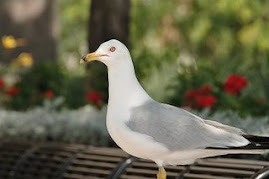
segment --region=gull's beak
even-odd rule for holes
[[[93,53],[90,53],[84,56],[80,59],[80,64],[83,63],[92,61],[96,60],[101,57],[103,56],[107,56],[108,55],[98,54],[95,52],[91,52]]]

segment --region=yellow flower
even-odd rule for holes
[[[29,67],[33,65],[33,60],[34,62],[33,56],[29,53],[22,53],[18,56],[17,60],[18,64],[23,67]]]
[[[2,39],[2,45],[5,49],[9,49],[16,48],[18,45],[16,39],[12,36],[8,35],[10,36],[3,36]]]

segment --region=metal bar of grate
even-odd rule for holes
[[[19,170],[23,167],[20,165],[24,165],[23,164],[28,157],[32,156],[34,152],[36,152],[39,148],[37,145],[36,147],[28,148],[30,149],[26,150],[24,154],[22,154],[20,158],[19,158],[14,166],[13,170],[9,173],[10,177],[14,178],[14,179],[18,177],[18,176],[15,175],[18,173],[18,169]]]
[[[137,158],[133,157],[129,157],[127,158],[120,163],[112,172],[110,175],[109,177],[108,175],[108,179],[117,179],[121,176],[119,175],[122,175],[125,169],[130,166],[133,162],[138,160]]]
[[[269,177],[269,167],[267,167],[259,171],[250,178],[252,179],[268,179]]]
[[[39,178],[62,179],[85,179],[90,178],[107,179],[133,179],[137,178],[146,179],[155,179],[158,168],[157,165],[151,161],[131,157],[126,153],[119,149],[115,148],[96,147],[83,145],[61,144],[10,142],[0,142],[0,178],[22,179]],[[257,179],[264,179],[269,178],[269,162],[260,160],[231,158],[210,158],[197,160],[194,164],[187,166],[167,166],[166,169],[168,178],[175,179],[235,179],[246,178]]]
[[[69,157],[70,158],[66,160],[60,168],[59,171],[58,177],[59,179],[63,179],[64,177],[64,175],[67,171],[67,167],[71,165],[76,159],[78,155],[79,154],[86,150],[88,148],[86,147],[82,148],[77,149],[77,150],[74,154]]]

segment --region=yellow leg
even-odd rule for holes
[[[164,168],[163,167],[159,167],[159,170],[157,174],[157,179],[166,179],[166,172]]]

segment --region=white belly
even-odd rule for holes
[[[163,145],[154,141],[152,137],[132,131],[126,126],[123,120],[119,120],[119,119],[114,120],[109,118],[107,118],[107,125],[108,131],[113,140],[115,141],[118,146],[131,155],[141,158],[155,160],[160,157],[162,156],[160,155],[167,153],[168,149]]]

